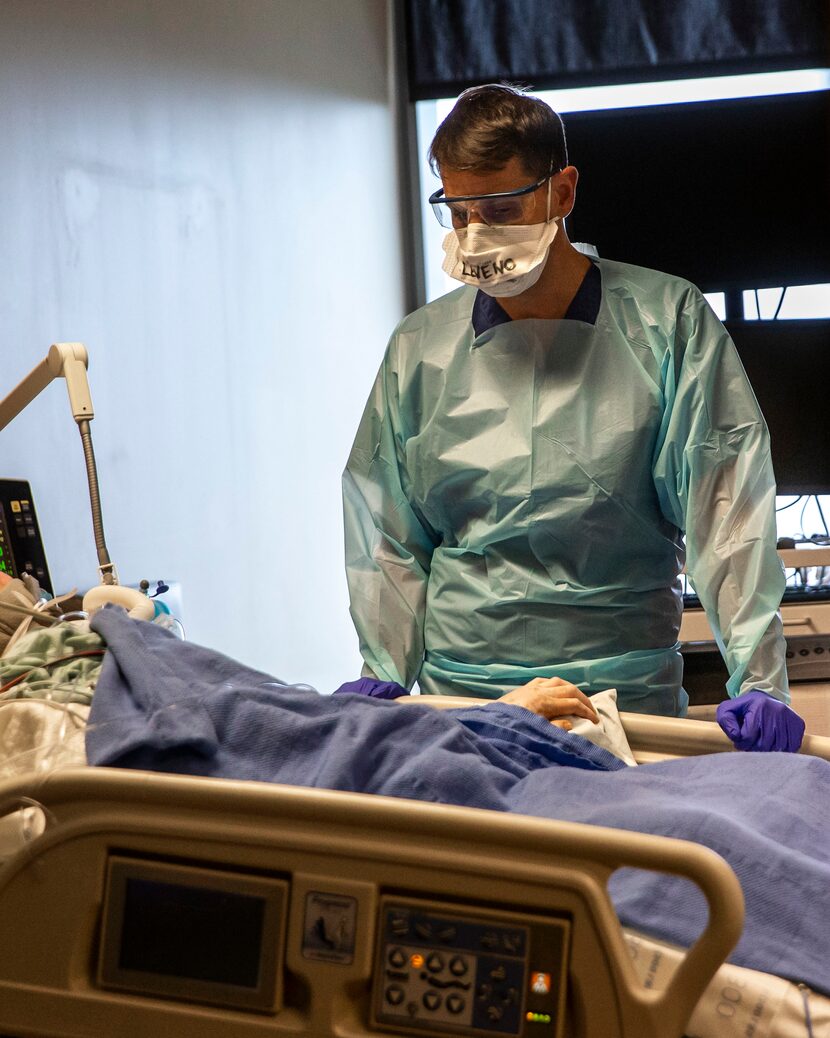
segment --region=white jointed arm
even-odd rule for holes
[[[85,347],[79,343],[58,343],[51,346],[48,355],[0,403],[0,431],[20,413],[56,378],[63,377],[66,382],[72,412],[76,422],[93,419],[94,414],[86,372],[88,363],[88,356]]]
[[[153,613],[152,603],[141,593],[128,588],[114,587],[119,583],[105,543],[97,475],[89,423],[94,414],[87,376],[88,354],[82,343],[58,343],[51,346],[47,355],[0,404],[0,431],[32,402],[54,379],[62,377],[66,382],[71,411],[79,429],[84,450],[95,540],[102,586],[92,589],[84,598],[84,607],[89,613],[109,600],[123,605],[141,618],[148,619]]]

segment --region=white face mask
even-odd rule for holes
[[[529,225],[506,225],[494,226],[478,223],[448,232],[442,245],[446,255],[442,268],[450,277],[479,288],[488,295],[496,297],[509,297],[521,294],[537,282],[544,268],[549,249],[558,230],[558,216],[544,223]]]

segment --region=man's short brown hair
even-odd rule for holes
[[[545,102],[517,87],[506,84],[488,84],[467,89],[459,96],[454,107],[438,128],[429,150],[429,160],[432,170],[439,175],[442,168],[488,172],[503,168],[514,157],[519,158],[530,176],[540,178],[567,166],[567,151],[564,128],[561,118]]]

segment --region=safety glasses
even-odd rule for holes
[[[428,200],[441,226],[449,229],[467,227],[474,212],[480,221],[489,226],[504,224],[513,224],[525,222],[533,212],[534,206],[533,194],[559,171],[552,171],[533,183],[511,191],[481,195],[446,197],[442,187],[430,195]]]

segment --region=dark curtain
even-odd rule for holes
[[[826,0],[403,0],[406,6],[407,45],[410,98],[416,100],[451,96],[476,83],[505,80],[538,89],[703,76],[827,66],[830,62],[830,33]]]

